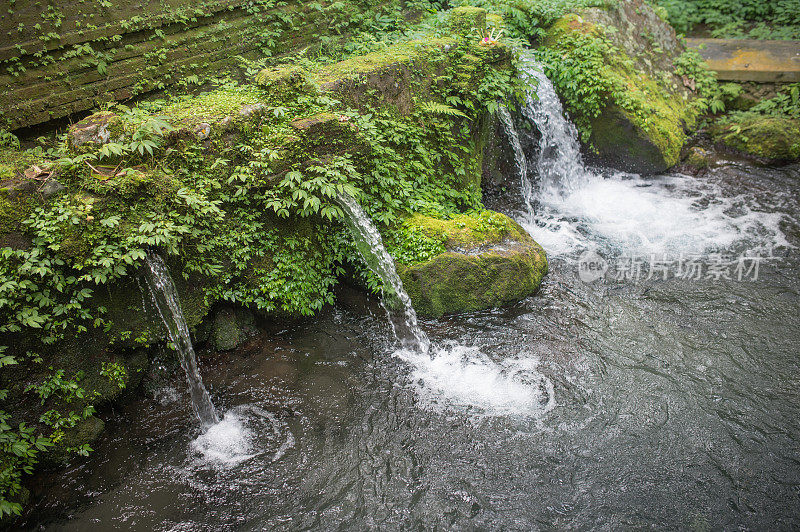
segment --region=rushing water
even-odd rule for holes
[[[165,264],[159,255],[151,253],[146,256],[146,281],[155,305],[168,333],[169,338],[178,353],[181,365],[185,373],[189,388],[192,405],[195,413],[204,426],[209,426],[219,422],[215,410],[198,370],[195,354],[188,329],[179,300],[177,291]]]
[[[358,251],[372,272],[381,279],[383,286],[383,304],[387,311],[394,333],[402,348],[418,352],[423,355],[427,355],[430,347],[429,339],[419,326],[416,313],[398,275],[392,258],[384,247],[380,233],[355,199],[343,193],[337,198],[337,202],[343,208],[347,225],[355,240]]]
[[[675,174],[646,178],[576,166],[575,176],[541,160],[569,153],[571,134],[525,149],[531,185],[531,211],[519,217],[550,254],[550,270],[539,294],[508,308],[421,322],[432,347],[424,356],[402,348],[386,330],[384,312],[363,295],[342,289],[336,306],[310,322],[264,324],[263,334],[230,355],[201,352],[209,381],[227,412],[223,421],[200,436],[188,421],[180,387],[157,391],[108,415],[107,427],[92,458],[41,481],[43,496],[29,522],[53,529],[120,528],[135,530],[480,529],[792,529],[800,527],[800,265],[795,252],[800,242],[800,167],[756,168],[734,162],[721,164],[700,179]],[[607,270],[587,281],[582,273],[587,252],[605,262]],[[758,274],[736,275],[737,257],[763,257]],[[700,275],[679,275],[678,264],[688,257],[701,267]],[[667,275],[648,275],[652,260],[672,261]],[[533,106],[524,112],[543,131],[548,125]],[[641,258],[641,271],[619,269]],[[539,103],[548,97],[540,84]]]

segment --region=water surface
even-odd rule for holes
[[[92,457],[53,477],[30,522],[57,531],[115,527],[137,530],[210,530],[415,528],[524,530],[573,528],[786,529],[800,527],[800,266],[794,246],[800,245],[798,167],[759,169],[732,163],[699,178],[668,176],[647,179],[616,174],[598,175],[573,192],[555,194],[539,189],[528,229],[549,250],[551,269],[539,294],[509,308],[423,322],[435,357],[424,359],[390,348],[391,331],[377,303],[345,290],[337,305],[312,322],[267,326],[256,339],[231,354],[200,353],[200,371],[224,420],[200,438],[183,381],[109,414],[106,430]],[[707,262],[715,254],[761,253],[773,247],[774,258],[761,266],[758,280],[652,278],[582,282],[577,275],[579,259],[590,248],[613,264],[627,256],[694,254]]]

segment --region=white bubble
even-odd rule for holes
[[[553,409],[555,405],[554,392],[552,382],[538,370],[538,360],[527,355],[495,361],[477,348],[450,343],[440,347],[433,348],[430,355],[402,350],[395,353],[412,366],[410,378],[423,405],[427,407],[453,409],[467,409],[472,413],[489,416],[501,416],[508,415],[530,417],[539,417]]]

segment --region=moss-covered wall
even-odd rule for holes
[[[250,58],[273,56],[317,43],[321,35],[336,35],[347,31],[354,22],[353,16],[392,2],[384,0],[350,0],[346,2],[278,2],[270,0],[58,0],[47,2],[12,0],[0,15],[0,115],[0,128],[15,129],[89,110],[111,100],[125,100],[146,92],[167,87],[189,76],[217,73],[237,64],[239,56]]]

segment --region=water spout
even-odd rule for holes
[[[204,386],[197,367],[196,358],[185,319],[180,304],[177,291],[167,268],[160,256],[150,252],[146,257],[147,268],[145,269],[147,285],[158,312],[179,355],[181,365],[185,372],[195,413],[205,427],[218,423],[218,419],[209,395]]]
[[[527,166],[527,159],[512,117],[507,107],[501,106],[498,111],[499,116],[505,132],[511,144],[514,154],[515,164],[520,180],[521,194],[526,207],[528,216],[533,212],[532,201],[533,192],[531,183],[528,177]]]
[[[402,348],[428,353],[430,346],[429,339],[419,326],[416,314],[394,266],[394,261],[384,247],[380,233],[355,199],[348,195],[342,194],[337,197],[337,202],[346,214],[345,221],[354,238],[358,251],[372,272],[380,278],[383,284],[383,306],[387,311],[394,334]]]

